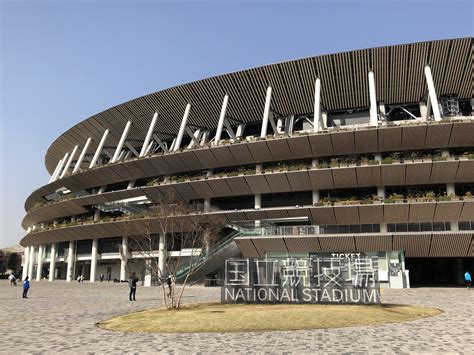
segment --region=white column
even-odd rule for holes
[[[446,184],[446,191],[448,196],[451,195],[455,195],[455,188],[454,183],[450,183]]]
[[[382,202],[385,199],[386,195],[385,190],[385,186],[378,186],[377,189],[377,195]],[[382,233],[386,233],[388,232],[386,223],[380,223],[380,232]],[[377,158],[376,160],[378,160]]]
[[[74,241],[69,241],[68,255],[67,258],[67,267],[66,280],[67,282],[71,282],[72,281],[75,255],[74,246]]]
[[[165,265],[166,252],[165,247],[166,241],[166,237],[164,234],[160,234],[159,237],[159,243],[158,258],[159,258],[158,262],[158,266],[163,276],[166,276]]]
[[[129,237],[125,236],[122,239],[122,250],[121,259],[120,276],[120,280],[126,280],[126,270],[128,259],[128,238]]]
[[[64,156],[58,169],[56,172],[56,173],[52,179],[52,182],[56,181],[61,173],[64,166],[65,165],[69,155],[69,153],[66,153]]]
[[[261,133],[261,138],[265,138],[267,134],[268,121],[269,119],[271,101],[272,89],[270,86],[267,89],[265,103],[263,118],[262,122]]]
[[[228,102],[229,96],[225,94],[220,114],[217,128],[214,143],[214,145],[218,145],[219,142],[221,138],[221,135],[224,124],[225,118]]]
[[[112,163],[116,162],[121,152],[126,139],[131,125],[131,121],[128,121],[125,127],[119,142],[117,146],[114,154],[110,162]]]
[[[44,247],[43,245],[39,245],[38,252],[37,268],[36,277],[36,281],[40,281],[41,279],[42,270],[43,262]]]
[[[96,278],[97,263],[98,255],[98,238],[94,238],[92,241],[91,259],[90,278],[90,282],[95,282]]]
[[[430,67],[427,65],[424,69],[427,84],[428,88],[428,92],[435,121],[440,121],[441,119],[441,115],[439,110],[439,106],[437,97]]]
[[[378,126],[378,115],[377,110],[376,89],[375,84],[374,73],[370,70],[368,74],[369,84],[369,88],[370,110],[370,125],[373,126]]]
[[[49,280],[50,282],[54,281],[55,274],[56,256],[56,243],[52,243],[51,246],[50,257],[49,276]]]
[[[255,194],[254,197],[254,207],[257,211],[258,210],[261,208],[261,194]],[[259,220],[255,220],[255,227],[258,228],[261,226],[261,221]]]
[[[55,169],[52,174],[48,183],[50,183],[54,180],[53,179],[57,172],[62,162],[62,159],[60,159]]]
[[[321,82],[320,78],[317,78],[315,82],[314,106],[314,116],[313,127],[315,132],[319,131],[320,129],[321,113],[320,102]]]
[[[148,130],[146,137],[139,155],[139,157],[141,157],[145,156],[146,152],[147,152],[149,143],[153,133],[157,120],[158,116],[158,112],[155,112]]]
[[[91,162],[89,168],[93,168],[96,164],[97,160],[99,157],[104,145],[110,130],[106,129],[101,139]]]
[[[30,246],[29,257],[29,261],[28,276],[30,281],[32,281],[33,277],[33,273],[35,257],[35,253],[34,246]]]
[[[211,199],[209,198],[205,198],[204,201],[204,211],[205,213],[210,212],[211,206]]]
[[[323,111],[321,112],[322,122],[322,126],[325,130],[327,127],[327,123],[328,115],[327,111]]]
[[[84,147],[81,152],[72,172],[72,173],[76,173],[79,169],[86,154],[89,146],[91,142],[91,138],[89,137],[86,142]]]
[[[73,149],[67,162],[64,168],[62,174],[61,172],[60,178],[63,178],[67,172],[68,171],[73,159],[78,148],[77,144]]]
[[[181,143],[185,130],[191,106],[192,105],[188,103],[185,109],[180,128],[173,147],[173,151],[177,151],[180,149]]]
[[[28,274],[29,256],[29,248],[27,245],[24,250],[23,263],[22,276],[22,280],[24,280]]]

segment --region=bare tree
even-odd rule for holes
[[[224,222],[221,217],[204,215],[192,210],[188,204],[170,195],[162,198],[145,213],[139,216],[134,216],[125,228],[124,235],[128,236],[130,250],[145,261],[147,272],[156,277],[160,282],[166,307],[170,309],[179,309],[182,303],[182,298],[191,276],[197,272],[205,260],[210,245],[214,243],[217,237],[224,226]],[[177,281],[168,296],[166,278],[171,276]]]

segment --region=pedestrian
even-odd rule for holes
[[[469,272],[470,271],[466,271],[464,275],[465,283],[467,288],[470,289],[472,278],[471,280],[471,276]]]
[[[100,282],[103,282],[104,278],[104,274],[102,272],[100,275]]]
[[[136,276],[135,272],[134,272],[131,277],[129,281],[129,289],[130,287],[129,300],[132,301],[136,301],[135,297],[136,295],[136,290],[138,278]]]
[[[80,282],[83,283],[84,279],[84,277],[82,273],[80,276]]]
[[[111,278],[111,271],[108,271],[107,274],[107,281],[110,282]]]
[[[16,283],[16,279],[13,273],[11,274],[10,274],[8,278],[10,282],[10,286],[14,286],[18,285]]]
[[[169,289],[169,293],[167,295],[168,297],[172,297],[173,293],[173,289],[175,284],[175,278],[172,272],[168,277],[167,280],[167,284]]]
[[[27,295],[29,288],[30,288],[29,277],[27,276],[23,282],[23,298],[28,298]]]

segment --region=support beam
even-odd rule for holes
[[[77,144],[73,149],[73,150],[70,155],[64,168],[63,171],[60,176],[60,179],[63,178],[68,171],[74,157],[77,151],[78,147]]]
[[[173,151],[177,151],[180,149],[182,140],[185,130],[187,122],[191,107],[191,104],[188,103],[186,106],[179,131],[173,148]]]
[[[271,98],[272,92],[272,88],[269,86],[267,89],[266,95],[265,104],[262,122],[261,133],[261,138],[265,138],[267,134],[268,120],[270,112]]]
[[[162,141],[161,140],[156,134],[153,134],[153,138],[160,147],[161,147],[164,152],[168,152],[169,151],[165,143]]]
[[[228,103],[229,97],[228,95],[225,95],[223,101],[220,114],[217,128],[214,143],[214,145],[218,145],[221,138],[222,131],[224,124],[225,117]]]
[[[36,275],[36,281],[40,281],[41,280],[42,272],[43,261],[44,247],[43,245],[39,245],[38,250],[37,270]]]
[[[50,183],[54,180],[53,179],[55,176],[62,162],[62,159],[60,159],[55,169],[52,174],[48,183]]]
[[[70,153],[66,153],[64,156],[58,169],[52,180],[52,182],[56,181],[60,175],[65,164],[66,164],[69,154]]]
[[[128,260],[128,238],[129,237],[125,236],[122,239],[122,251],[121,256],[120,275],[120,281],[122,281],[126,280],[126,271]]]
[[[74,241],[69,241],[69,246],[68,250],[67,263],[66,282],[71,282],[73,277],[73,273],[74,265],[75,260]]]
[[[153,133],[157,120],[158,116],[158,112],[155,112],[150,125],[141,150],[139,156],[140,157],[142,157],[146,155],[149,143]]]
[[[95,166],[100,155],[110,130],[106,129],[101,139],[91,162],[89,166],[89,169],[93,168]]]
[[[318,77],[315,81],[315,85],[314,104],[314,115],[313,128],[316,133],[320,130],[321,114],[320,95],[321,97],[321,81]]]
[[[226,130],[230,138],[235,140],[236,138],[236,134],[235,134],[229,121],[230,120],[224,119],[224,124],[226,128]]]
[[[128,142],[125,142],[125,146],[137,157],[139,157],[139,153],[138,152],[133,146],[130,142],[126,141]]]
[[[72,172],[73,174],[77,172],[80,168],[84,158],[86,154],[88,149],[91,142],[91,138],[89,137],[87,140],[77,161]]]
[[[90,278],[90,282],[95,282],[96,278],[97,263],[98,257],[98,238],[94,238],[92,241],[91,259]]]
[[[51,246],[50,257],[49,276],[49,282],[55,281],[54,280],[55,276],[56,260],[56,243],[52,243]]]
[[[111,163],[115,163],[117,160],[121,152],[126,139],[131,125],[131,121],[128,121],[125,127],[119,142],[117,146],[114,154],[110,162]]]
[[[433,111],[433,115],[436,122],[441,120],[441,115],[439,110],[439,106],[437,97],[430,67],[427,65],[424,69],[427,84],[428,88],[428,94],[430,99],[431,105]]]
[[[245,124],[242,123],[237,126],[236,135],[236,137],[239,138],[243,137],[244,134]]]
[[[378,112],[376,96],[376,89],[375,84],[374,73],[370,70],[368,74],[369,84],[369,88],[370,110],[370,126],[378,126]]]
[[[200,143],[199,139],[201,132],[200,128],[199,130],[198,128],[194,133],[189,126],[185,128],[186,133],[190,136],[191,140],[191,142],[188,147],[188,148],[192,148],[195,145],[199,145]]]

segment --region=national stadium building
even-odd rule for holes
[[[466,268],[474,270],[474,139],[473,98],[473,37],[358,50],[285,62],[218,76],[170,88],[123,103],[99,113],[75,125],[54,141],[47,151],[45,165],[52,178],[27,198],[25,208],[27,212],[22,225],[27,232],[21,243],[26,249],[23,265],[23,277],[73,280],[79,273],[94,282],[101,273],[118,280],[127,280],[133,258],[145,263],[129,247],[129,238],[123,234],[124,227],[132,220],[139,223],[145,212],[170,193],[193,208],[191,214],[225,219],[226,229],[221,240],[207,250],[170,249],[158,229],[154,230],[159,258],[176,253],[202,253],[201,279],[220,273],[227,257],[303,257],[311,254],[360,253],[379,256],[379,280],[389,287],[406,287],[425,284],[452,284],[460,282]]]

